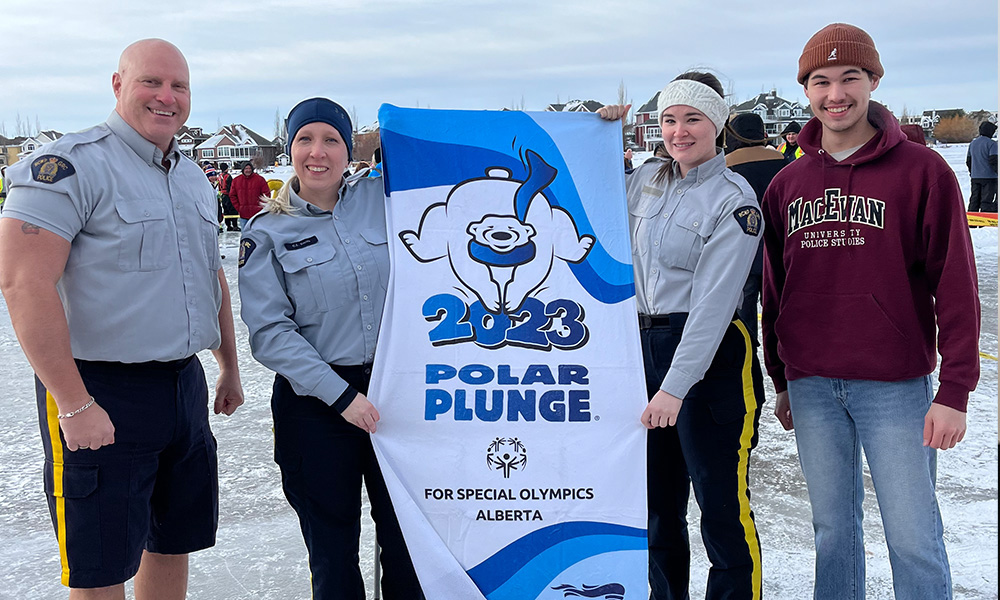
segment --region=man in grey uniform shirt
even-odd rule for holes
[[[180,153],[174,136],[189,115],[190,97],[187,62],[177,48],[163,40],[142,40],[127,47],[111,80],[117,105],[105,124],[60,138],[9,170],[11,187],[0,227],[0,282],[19,341],[35,372],[45,463],[45,485],[62,564],[62,583],[70,588],[70,598],[124,599],[123,582],[135,575],[135,597],[140,600],[182,598],[186,595],[188,553],[214,544],[218,515],[216,448],[208,423],[208,389],[196,352],[211,348],[220,366],[214,411],[230,415],[243,403],[229,293],[218,252],[215,195],[200,168]]]

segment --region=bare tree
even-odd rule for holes
[[[276,107],[274,119],[274,137],[280,139],[282,132],[282,124],[283,120],[280,115],[279,108]]]
[[[351,106],[350,116],[354,133],[358,132],[358,115],[357,110],[355,105]]]
[[[256,154],[251,158],[250,162],[255,170],[261,170],[264,166],[264,157],[262,153],[258,150]]]
[[[6,125],[5,121],[0,121],[0,137],[7,137],[7,132]]]
[[[941,119],[934,128],[933,133],[934,138],[942,142],[949,143],[962,143],[969,142],[976,137],[978,130],[978,125],[970,117],[963,115],[957,115],[949,118]]]

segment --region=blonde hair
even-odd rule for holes
[[[297,175],[293,175],[278,191],[273,198],[269,198],[262,201],[262,209],[273,214],[295,214],[299,209],[291,205],[290,195],[293,190],[298,194],[299,186],[299,181]]]

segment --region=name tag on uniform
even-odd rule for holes
[[[301,240],[284,244],[284,247],[289,251],[301,249],[318,243],[318,239],[316,236],[312,236]]]

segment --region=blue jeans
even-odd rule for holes
[[[812,507],[816,552],[815,599],[865,599],[865,560],[862,523],[864,494],[861,453],[864,448],[881,513],[893,575],[893,587],[897,600],[952,599],[951,573],[943,540],[943,526],[935,495],[936,451],[923,445],[924,418],[933,398],[929,376],[898,382],[832,379],[813,377],[787,382],[800,462],[805,478]]]

